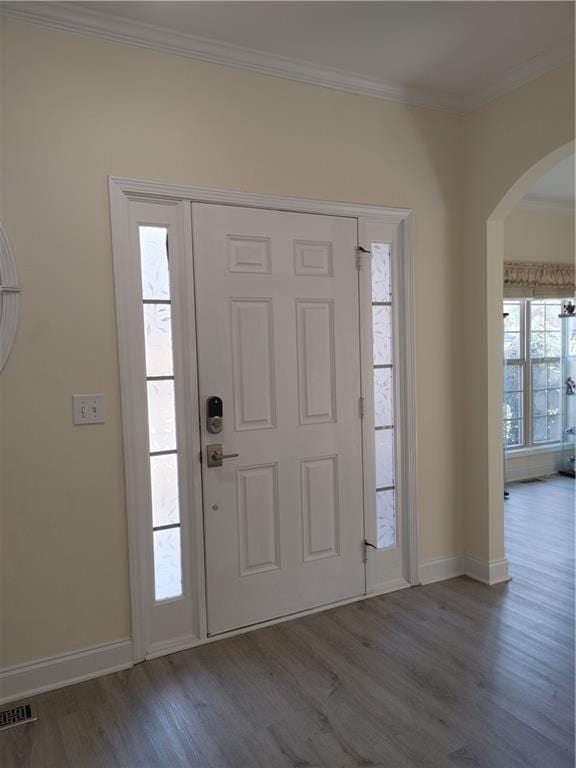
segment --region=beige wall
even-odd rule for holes
[[[516,207],[504,221],[504,261],[518,261],[574,264],[575,253],[574,248],[574,215],[565,212]]]
[[[127,551],[117,353],[106,176],[110,174],[187,184],[413,208],[415,225],[420,547],[423,560],[460,552],[460,415],[454,408],[461,391],[461,360],[453,353],[461,340],[457,330],[457,283],[462,117],[338,92],[12,22],[5,22],[2,126],[5,148],[3,217],[14,247],[23,289],[21,324],[11,359],[2,375],[3,459],[1,482],[4,509],[1,563],[6,583],[2,608],[2,667],[126,637],[130,634]],[[101,427],[73,428],[71,421],[72,392],[105,392],[108,421]]]
[[[504,556],[502,532],[501,349],[502,276],[503,242],[497,225],[491,228],[491,257],[487,258],[487,220],[508,190],[536,163],[574,138],[574,93],[573,72],[571,64],[527,84],[466,117],[464,121],[464,165],[466,197],[463,289],[463,344],[466,351],[466,406],[464,419],[465,481],[464,507],[466,524],[465,546],[468,553],[485,560],[498,560]]]
[[[415,225],[420,557],[427,560],[466,550],[483,558],[494,555],[487,522],[490,473],[487,448],[500,421],[488,408],[494,384],[485,369],[496,326],[487,328],[487,307],[500,311],[501,290],[486,263],[486,219],[502,196],[526,168],[572,136],[569,69],[552,72],[465,118],[244,72],[8,21],[4,23],[2,60],[3,221],[13,244],[23,289],[21,322],[15,348],[1,377],[1,489],[2,667],[123,638],[130,634],[126,529],[116,337],[106,176],[110,174],[178,183],[413,208]],[[71,393],[100,391],[106,394],[107,422],[101,427],[73,428],[71,421]],[[466,520],[466,543],[460,524]]]
[[[574,215],[569,212],[535,208],[517,207],[504,219],[504,261],[513,262],[529,262],[574,264],[575,255],[574,250]],[[506,477],[509,482],[553,474],[561,467],[561,453],[555,450],[545,451],[539,450],[534,453],[508,452],[506,464]]]

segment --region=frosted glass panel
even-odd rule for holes
[[[391,307],[387,306],[373,306],[373,331],[374,353],[374,365],[392,364],[391,322]]]
[[[375,432],[376,479],[376,486],[380,488],[394,485],[394,430],[389,429],[385,430],[379,430]]]
[[[372,253],[372,302],[387,302],[391,301],[391,283],[390,260],[390,244],[384,243],[373,243],[371,247]]]
[[[175,410],[174,403],[174,384],[172,380],[166,381],[151,381],[147,382],[148,392],[149,430],[150,452],[176,450]]]
[[[395,492],[392,490],[377,492],[376,497],[377,539],[377,546],[380,548],[388,548],[396,545],[396,522],[395,499]]]
[[[182,595],[182,580],[180,546],[180,528],[156,531],[153,533],[154,549],[154,565],[155,595],[156,601],[175,597]]]
[[[374,391],[375,413],[375,427],[393,426],[393,402],[392,369],[386,368],[384,369],[374,369]]]
[[[171,306],[166,304],[143,304],[144,316],[146,363],[146,371],[148,376],[169,376],[173,374],[172,336],[171,331]]]
[[[167,227],[157,227],[141,226],[139,229],[143,299],[155,299],[166,300],[170,299],[169,271],[168,264],[167,233]]]
[[[174,524],[179,522],[178,478],[177,457],[175,453],[170,455],[150,456],[152,500],[153,522],[154,527]]]

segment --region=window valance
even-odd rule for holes
[[[528,262],[504,262],[504,298],[528,298],[532,297],[555,298],[565,298],[575,295],[575,265]]]

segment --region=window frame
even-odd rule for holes
[[[522,426],[522,442],[513,446],[504,445],[506,451],[512,454],[516,454],[548,451],[558,448],[561,444],[561,440],[557,439],[534,442],[534,436],[533,395],[534,391],[533,378],[533,368],[535,364],[561,363],[564,340],[563,335],[563,327],[560,325],[560,343],[561,351],[559,357],[532,357],[532,302],[544,303],[548,301],[559,302],[560,306],[568,299],[551,299],[533,297],[520,299],[512,298],[503,300],[503,310],[506,314],[507,304],[516,303],[520,304],[520,355],[517,359],[504,357],[504,363],[505,369],[511,366],[518,366],[522,373],[522,415],[519,420]],[[562,383],[560,380],[560,407],[559,418],[562,419]],[[507,393],[503,378],[503,405]],[[502,417],[502,425],[504,431],[504,425],[507,420]],[[543,391],[548,392],[551,388],[547,386]],[[545,418],[548,419],[548,413]]]

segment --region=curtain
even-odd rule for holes
[[[575,269],[574,265],[527,262],[504,262],[504,298],[567,298],[575,295]]]

